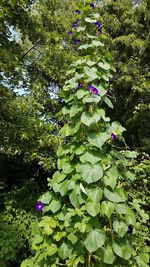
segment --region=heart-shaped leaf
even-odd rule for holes
[[[101,166],[101,165],[98,164],[92,165],[88,163],[84,164],[82,164],[81,167],[81,175],[84,181],[89,184],[92,183],[93,183],[101,179],[103,175],[103,170]]]
[[[87,235],[86,239],[84,240],[84,244],[88,251],[91,253],[95,251],[99,248],[102,247],[105,241],[105,235],[104,231],[97,229],[90,231]]]

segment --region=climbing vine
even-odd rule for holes
[[[130,204],[125,186],[134,175],[127,169],[125,157],[119,151],[117,147],[118,140],[122,144],[124,140],[121,134],[126,130],[116,121],[111,122],[105,111],[106,106],[112,109],[113,105],[110,98],[109,85],[109,81],[113,78],[112,74],[115,70],[111,65],[111,54],[105,47],[106,36],[104,34],[99,15],[96,11],[96,5],[87,1],[79,5],[75,11],[76,19],[72,24],[71,29],[68,29],[67,40],[68,44],[73,46],[74,52],[79,51],[78,59],[71,65],[67,73],[68,78],[64,86],[61,91],[61,95],[65,101],[65,105],[61,111],[62,116],[66,118],[67,122],[59,132],[64,139],[64,141],[57,150],[57,164],[58,170],[54,173],[53,177],[48,179],[49,190],[40,198],[36,205],[37,212],[43,212],[40,221],[35,223],[33,227],[33,231],[34,237],[32,246],[36,253],[34,257],[26,260],[22,263],[21,267],[34,266],[34,267],[47,266],[55,267],[62,266],[75,267],[80,266],[92,267],[119,266],[137,266],[146,267],[148,263],[148,256],[145,250],[144,243],[136,247],[136,220],[137,216],[134,212],[134,205]]]

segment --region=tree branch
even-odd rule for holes
[[[33,46],[24,54],[23,55],[21,58],[23,59],[31,50],[36,49],[35,46],[39,43],[40,39],[38,39],[34,45],[33,43]]]

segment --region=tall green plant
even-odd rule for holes
[[[126,179],[130,181],[131,173],[127,171],[125,158],[116,148],[116,139],[123,141],[122,134],[125,130],[117,121],[111,122],[106,115],[104,110],[105,106],[113,107],[109,95],[109,80],[112,76],[113,67],[110,65],[111,55],[104,45],[106,37],[102,32],[102,27],[99,19],[99,14],[95,13],[95,5],[87,0],[85,5],[81,4],[76,11],[77,20],[73,22],[72,29],[68,32],[70,43],[74,45],[75,54],[77,48],[80,53],[80,58],[71,65],[67,73],[68,78],[61,92],[66,104],[62,111],[62,115],[66,117],[68,122],[63,127],[60,132],[64,138],[64,142],[59,148],[57,152],[58,159],[57,163],[58,169],[48,181],[50,190],[41,197],[36,207],[39,212],[41,209],[44,213],[39,223],[35,223],[33,229],[33,248],[36,252],[34,257],[24,261],[20,267],[32,266],[36,267],[44,266],[59,267],[57,266],[80,267],[85,266],[89,267],[108,266],[147,266],[148,257],[143,244],[136,246],[136,216],[128,201],[128,196],[126,190],[123,186]]]

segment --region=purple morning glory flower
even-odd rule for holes
[[[44,209],[44,204],[40,201],[38,201],[35,206],[36,211],[39,211],[37,212],[42,211],[43,207]]]
[[[94,8],[95,7],[93,3],[91,3],[90,6],[93,10]]]
[[[130,224],[128,227],[127,234],[131,235],[133,231],[133,228]]]
[[[76,14],[80,14],[82,12],[79,10],[75,10],[75,11]]]
[[[75,44],[78,44],[76,45],[80,44],[80,40],[79,39],[75,39]]]
[[[98,29],[101,28],[101,23],[98,21],[94,23],[95,25]]]
[[[78,26],[78,25],[77,21],[76,21],[72,23],[72,26],[75,30]]]
[[[71,36],[73,33],[73,31],[69,31],[68,34],[69,35]]]
[[[102,32],[100,28],[98,28],[98,33],[101,34],[102,34]]]
[[[116,137],[116,135],[112,133],[111,133],[110,137],[111,135],[111,140],[114,141]]]
[[[82,84],[84,83],[80,82],[79,81],[77,89],[78,88],[80,88],[84,85]]]
[[[87,87],[90,92],[96,95],[98,94],[98,92],[97,88],[93,87],[95,86],[90,85]]]

